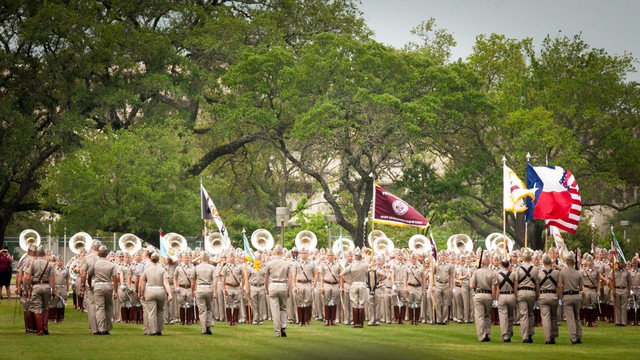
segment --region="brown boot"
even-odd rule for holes
[[[42,337],[44,329],[43,324],[43,317],[42,313],[35,313],[34,316],[34,324],[37,330],[37,335]]]
[[[330,324],[330,313],[329,306],[325,305],[324,308],[324,312],[325,326],[329,326]]]
[[[48,329],[49,311],[51,310],[44,310],[43,315],[42,322],[43,330],[43,334],[45,335],[49,335]]]
[[[418,307],[413,310],[415,311],[414,316],[415,316],[414,325],[418,325],[420,321],[421,309],[422,308]]]
[[[234,326],[237,326],[238,324],[239,312],[239,308],[233,308],[232,311],[233,318],[233,322]]]
[[[229,326],[233,326],[233,320],[232,309],[230,308],[226,308],[226,318]]]
[[[394,321],[396,324],[400,324],[400,307],[396,306],[393,307],[394,315]]]
[[[358,316],[358,309],[354,307],[352,308],[353,324],[353,328],[358,328],[358,324],[357,320]]]
[[[404,324],[406,313],[407,307],[405,306],[401,306],[400,309],[400,324]]]
[[[331,320],[331,324],[332,326],[336,326],[337,322],[336,320],[337,316],[337,305],[332,305],[334,306],[329,306],[330,311],[331,315],[330,316]]]
[[[302,307],[297,307],[297,315],[298,323],[301,325],[299,326],[304,326],[304,322],[303,309]]]

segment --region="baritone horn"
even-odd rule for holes
[[[317,244],[317,237],[312,231],[308,230],[303,230],[296,235],[295,242],[296,247],[300,250],[304,249],[308,250],[312,250],[316,248]]]
[[[122,235],[119,239],[119,246],[120,250],[131,255],[133,255],[137,252],[142,248],[142,240],[135,235],[130,233],[127,233]]]
[[[353,241],[351,239],[345,238],[340,238],[334,242],[332,246],[332,250],[336,255],[345,252],[353,251],[355,249],[355,245]]]
[[[271,250],[274,246],[274,239],[272,235],[268,230],[262,229],[258,229],[253,232],[251,236],[251,243],[253,247],[257,250],[262,251],[267,251]]]
[[[185,237],[177,233],[167,233],[163,238],[164,244],[169,256],[174,259],[177,257],[178,253],[187,250],[188,246],[187,241]]]
[[[204,247],[207,252],[213,255],[219,255],[230,246],[220,232],[214,232],[207,235],[205,239]]]
[[[370,248],[373,248],[373,244],[376,238],[387,238],[386,234],[380,230],[372,230],[374,231],[370,232],[367,238],[368,242]]]
[[[388,252],[388,253],[392,253],[394,251],[395,247],[393,241],[385,236],[385,237],[376,237],[373,243],[373,250],[376,255],[382,255]]]
[[[30,229],[26,229],[20,233],[19,238],[19,244],[22,250],[26,252],[31,245],[39,246],[41,243],[41,238],[38,232],[34,230]]]
[[[92,237],[88,233],[84,232],[78,232],[72,236],[69,240],[69,249],[75,254],[79,254],[84,248],[87,252],[91,249]]]
[[[473,241],[468,235],[464,234],[456,234],[449,237],[447,241],[447,250],[453,252],[457,253],[473,251]]]

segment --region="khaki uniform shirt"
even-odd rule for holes
[[[94,282],[105,282],[112,283],[112,277],[118,274],[118,268],[116,264],[110,262],[104,258],[99,258],[88,270],[87,274],[93,277]]]
[[[268,263],[265,267],[265,275],[268,276],[269,280],[273,282],[278,282],[282,283],[288,281],[290,270],[290,263],[286,260],[281,257],[276,257]]]
[[[141,281],[145,281],[147,286],[163,286],[163,280],[169,276],[166,271],[160,264],[156,263],[149,262],[146,266],[141,276]]]
[[[216,278],[216,271],[215,267],[211,264],[207,263],[201,263],[195,266],[194,270],[191,274],[191,280],[195,280],[197,285],[213,285]]]

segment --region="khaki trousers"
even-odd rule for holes
[[[547,342],[558,337],[558,300],[556,294],[541,294],[539,298],[540,304],[540,309],[545,339]]]
[[[534,311],[534,307],[536,299],[535,291],[527,290],[518,291],[517,303],[520,326],[521,326],[521,336],[523,340],[528,339],[529,336],[533,336],[535,334],[534,325],[535,327]]]
[[[510,339],[513,335],[513,331],[514,317],[517,308],[516,303],[516,296],[513,294],[500,294],[498,301],[498,310],[500,325],[501,335],[503,340]]]
[[[583,334],[579,315],[579,311],[581,307],[581,298],[579,294],[574,295],[563,295],[563,301],[564,315],[570,335],[571,341],[575,341],[582,338]]]
[[[474,297],[475,321],[477,336],[479,341],[483,340],[484,338],[489,336],[491,332],[491,325],[490,312],[492,304],[492,294],[476,293]]]
[[[201,332],[204,333],[206,332],[206,328],[213,326],[213,287],[203,287],[197,287],[196,294],[196,300],[200,323],[201,323]]]
[[[154,334],[162,332],[163,330],[164,309],[167,295],[164,288],[146,288],[145,291],[144,311],[146,315],[147,323],[147,334]]]
[[[264,285],[260,286],[255,286],[251,285],[250,290],[251,312],[252,310],[253,323],[257,324],[266,320],[267,318],[267,302]]]
[[[276,334],[280,334],[281,329],[286,328],[287,322],[287,310],[288,290],[286,285],[273,285],[269,284],[269,299],[271,311],[273,319],[273,324]]]
[[[114,309],[113,294],[113,286],[105,284],[96,284],[94,287],[94,293],[96,317],[97,326],[99,332],[104,332],[112,330],[112,319]]]

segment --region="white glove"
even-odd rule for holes
[[[395,291],[397,290],[397,287],[394,283],[392,286],[392,290]]]
[[[632,296],[634,295],[634,291],[632,289],[630,292],[631,297]]]
[[[498,308],[498,300],[493,300],[492,305],[493,308]]]
[[[563,305],[562,299],[559,299],[558,301],[558,305],[561,305],[559,306]]]
[[[124,291],[126,288],[126,286],[124,285],[120,285],[120,290]]]
[[[456,291],[455,286],[452,291],[453,294],[456,294]]]

